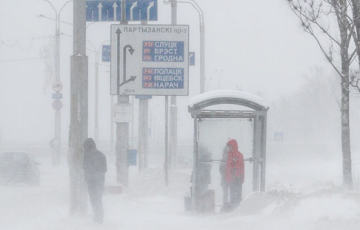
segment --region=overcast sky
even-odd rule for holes
[[[213,0],[196,0],[204,12],[206,37],[206,90],[225,89],[238,89],[262,95],[267,101],[272,101],[295,90],[303,81],[302,77],[314,66],[323,66],[328,67],[314,40],[302,31],[296,18],[291,12],[284,0],[246,0],[242,1],[228,0],[217,1]],[[44,62],[40,59],[30,60],[22,60],[40,57],[40,50],[49,45],[51,41],[50,36],[54,35],[56,22],[35,16],[41,14],[54,18],[54,12],[48,3],[41,0],[14,0],[1,2],[0,15],[0,133],[2,141],[48,141],[54,136],[54,111],[51,106],[53,100],[51,99],[52,87],[43,88],[46,78]],[[189,98],[199,94],[199,19],[197,11],[189,4],[178,3],[178,24],[190,25],[190,51],[197,52],[196,67],[190,67],[190,96],[178,98],[179,118],[188,121],[190,117],[186,108]],[[62,114],[62,137],[65,142],[68,137],[69,115],[69,98],[70,62],[69,58],[72,53],[72,27],[66,24],[61,24],[61,32],[65,34],[61,38],[61,80],[64,85],[63,94],[64,94]],[[99,123],[100,139],[109,139],[110,116],[109,73],[109,64],[103,62],[100,71],[100,119]],[[104,41],[110,40],[110,23],[98,23],[88,27],[87,38],[97,50]],[[89,133],[93,134],[94,110],[94,53],[89,50]],[[150,24],[170,24],[170,7],[159,0],[158,16],[160,21]],[[164,97],[156,97],[150,101],[150,113],[161,120],[162,116],[161,111]],[[61,13],[61,20],[72,23],[72,4],[68,4]],[[50,0],[58,11],[67,0]],[[188,129],[180,126],[179,130],[180,136],[185,133],[182,129]],[[88,48],[93,49],[89,42]]]

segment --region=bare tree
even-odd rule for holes
[[[341,101],[340,108],[341,112],[342,144],[343,174],[343,184],[350,189],[353,189],[352,174],[350,136],[350,119],[349,110],[350,104],[349,100],[350,84],[350,68],[358,53],[360,54],[358,35],[360,32],[360,23],[359,19],[355,17],[356,21],[354,21],[354,16],[358,15],[359,9],[359,0],[286,0],[292,11],[298,18],[304,31],[312,36],[316,41],[327,60],[337,73],[341,80]]]

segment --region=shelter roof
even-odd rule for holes
[[[210,101],[221,100],[221,102],[226,104],[226,101],[229,101],[232,105],[233,103],[231,102],[235,101],[244,102],[244,105],[253,105],[257,107],[261,107],[266,110],[270,107],[269,106],[267,102],[262,98],[256,95],[246,92],[234,90],[214,90],[216,91],[212,91],[201,94],[191,99],[188,106],[189,106],[190,111],[193,107],[197,107],[197,106],[202,104],[206,104],[207,101]]]

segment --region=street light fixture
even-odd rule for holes
[[[48,20],[56,21],[56,19],[55,18],[47,17],[46,15],[40,14],[38,15],[36,15],[36,17],[41,18],[50,19]],[[59,22],[65,24],[73,26],[72,25],[74,24],[60,20],[59,21]]]
[[[195,0],[181,1],[178,0],[177,3],[185,3],[190,4],[195,8],[199,15],[200,31],[200,93],[204,93],[205,91],[205,32],[204,15],[202,10]],[[171,3],[171,0],[163,0],[164,3],[167,4]]]
[[[56,93],[60,93],[61,89],[62,89],[62,84],[60,80],[60,16],[61,12],[68,3],[72,2],[72,0],[68,1],[63,5],[59,11],[57,11],[50,1],[46,0],[43,0],[46,2],[51,6],[55,13],[55,20],[56,24],[55,31],[55,47],[54,70],[54,74],[55,72],[53,88],[55,92]],[[53,165],[60,165],[60,157],[61,135],[61,117],[60,108],[55,110],[55,136],[54,140],[55,140],[60,144],[57,146],[53,146]],[[39,17],[43,17],[48,19],[52,19],[40,14]],[[58,87],[54,88],[54,85],[61,86],[61,87]]]

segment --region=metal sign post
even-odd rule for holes
[[[88,58],[86,55],[86,20],[85,15],[86,9],[85,0],[75,0],[73,6],[74,16],[74,20],[73,32],[74,36],[73,41],[73,54],[71,57],[71,67],[70,108],[70,119],[69,142],[69,154],[68,158],[70,177],[70,213],[83,215],[86,214],[87,200],[85,183],[82,166],[83,164],[83,144],[88,135]]]
[[[148,99],[149,95],[137,95],[137,97],[141,97],[139,99],[139,121],[138,138],[139,136],[138,145],[139,167],[139,171],[141,171],[148,168],[148,103]],[[146,25],[148,21],[142,21],[141,25]]]
[[[129,123],[131,119],[131,114],[130,116],[126,116],[120,114],[120,117],[128,117],[128,120],[120,120],[115,121],[116,123],[116,154],[117,182],[121,184],[125,187],[128,187],[129,172],[128,167],[128,160],[129,138]],[[131,106],[129,103],[129,96],[118,95],[117,99],[117,106],[118,106],[126,111],[131,111]],[[121,0],[122,11],[121,24],[127,24],[125,16],[125,4],[126,4],[125,0]],[[116,44],[117,50],[117,56],[119,56],[120,52],[119,48],[120,44],[118,43]],[[117,69],[116,73],[119,74],[120,70],[120,66],[118,64],[116,68]],[[124,112],[127,114],[130,112]]]
[[[169,143],[170,163],[169,161],[170,167],[176,167],[176,162],[177,142],[177,99],[175,95],[171,96],[170,117],[170,139]],[[177,0],[172,0],[171,3],[171,23],[174,27],[177,23]],[[189,66],[188,62],[187,64],[187,68]],[[187,54],[187,57],[189,57],[189,54]]]

